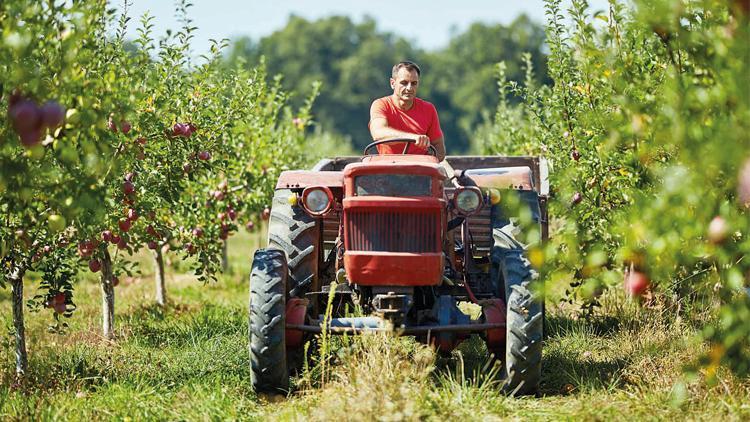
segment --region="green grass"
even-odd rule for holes
[[[74,420],[131,419],[205,420],[210,419],[412,420],[458,418],[474,420],[487,418],[548,420],[639,419],[747,420],[750,416],[750,382],[721,373],[717,386],[708,387],[701,378],[686,380],[681,369],[707,347],[694,339],[699,326],[661,317],[656,310],[637,310],[634,305],[607,309],[608,316],[576,321],[575,314],[549,304],[548,336],[544,351],[542,396],[516,399],[499,394],[499,371],[489,363],[483,343],[475,338],[462,344],[450,358],[437,357],[432,350],[410,339],[370,335],[355,339],[334,338],[333,366],[323,385],[316,370],[294,379],[295,391],[288,397],[257,397],[252,389],[249,376],[246,330],[247,278],[255,237],[244,234],[231,239],[230,250],[231,271],[218,282],[203,286],[190,276],[169,270],[168,282],[169,304],[164,310],[153,304],[153,277],[148,256],[143,256],[143,275],[117,286],[116,341],[105,341],[99,334],[100,288],[88,277],[75,286],[79,307],[65,336],[46,332],[52,316],[46,311],[26,315],[30,373],[22,385],[15,384],[13,348],[8,291],[0,292],[0,320],[5,334],[0,340],[0,419],[70,419]],[[26,295],[34,295],[32,284],[27,283]]]

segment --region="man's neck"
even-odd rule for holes
[[[406,101],[401,99],[395,95],[392,95],[392,100],[395,105],[400,109],[406,111],[410,110],[414,105],[414,100]]]

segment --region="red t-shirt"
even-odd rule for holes
[[[397,107],[390,95],[378,99],[373,102],[370,112],[370,124],[374,118],[385,118],[389,127],[398,130],[410,133],[427,135],[432,142],[443,136],[436,109],[432,104],[415,97],[412,108],[408,110],[402,110]],[[382,145],[377,146],[379,154],[402,154],[404,143],[393,143]],[[407,152],[411,154],[427,154],[427,148],[419,148],[414,144],[410,144]]]

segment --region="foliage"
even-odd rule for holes
[[[669,310],[690,315],[720,303],[722,317],[716,326],[709,326],[703,334],[716,345],[704,360],[711,374],[721,362],[741,374],[748,374],[750,323],[746,290],[750,282],[750,262],[745,258],[750,250],[750,220],[744,195],[750,182],[740,168],[750,159],[748,74],[750,24],[742,2],[684,1],[636,2],[634,10],[627,9],[618,1],[610,1],[609,13],[588,16],[586,1],[574,1],[568,13],[573,26],[566,28],[558,0],[547,1],[549,57],[548,64],[552,87],[507,82],[500,66],[500,94],[513,93],[524,101],[516,107],[501,99],[493,126],[482,128],[483,146],[485,153],[543,154],[553,164],[551,213],[556,219],[551,243],[531,250],[533,255],[547,258],[541,266],[548,284],[570,283],[569,300],[579,299],[591,312],[604,288],[616,286],[627,274],[643,274]],[[647,291],[647,306],[659,300]]]
[[[140,302],[152,292],[150,258],[141,251],[138,255],[143,261],[144,278],[124,281],[118,294],[122,302],[131,304],[120,312],[117,345],[96,336],[100,286],[88,280],[77,285],[78,309],[66,336],[46,334],[44,315],[32,315],[28,320],[29,337],[34,339],[30,356],[34,371],[23,385],[15,383],[12,371],[13,348],[0,337],[0,419],[175,419],[186,420],[220,418],[227,419],[324,420],[358,417],[367,420],[400,416],[404,419],[575,419],[747,419],[749,415],[750,386],[720,370],[721,385],[712,388],[694,380],[676,388],[682,364],[707,346],[694,340],[695,329],[688,324],[662,321],[657,312],[622,305],[621,293],[605,303],[607,318],[571,320],[568,313],[548,303],[548,336],[545,342],[543,398],[508,398],[497,388],[498,380],[485,374],[486,352],[482,340],[465,342],[450,359],[436,357],[433,350],[408,338],[394,338],[377,335],[349,339],[350,348],[332,349],[329,381],[324,388],[307,387],[302,376],[293,379],[297,388],[289,397],[259,397],[252,391],[247,354],[247,285],[246,278],[253,250],[262,244],[253,242],[254,235],[242,233],[229,239],[231,259],[244,269],[220,283],[201,286],[188,274],[174,273],[171,302],[164,308]],[[0,326],[9,325],[7,291],[0,290]]]
[[[195,28],[188,16],[188,2],[178,2],[176,11],[182,28],[155,42],[150,15],[143,15],[137,41],[125,43],[129,2],[125,0],[122,10],[108,9],[105,1],[94,0],[70,3],[9,1],[0,4],[3,38],[0,48],[0,90],[5,118],[0,119],[0,213],[4,222],[0,227],[0,288],[31,270],[42,273],[38,294],[28,303],[34,310],[44,306],[54,309],[54,318],[70,317],[74,309],[73,283],[81,266],[101,275],[106,315],[114,306],[112,290],[122,273],[134,274],[130,256],[144,246],[155,249],[167,244],[197,258],[191,261],[202,282],[216,278],[222,251],[221,242],[238,229],[238,222],[255,220],[268,202],[277,174],[284,169],[307,164],[313,158],[303,153],[304,128],[311,123],[310,111],[318,86],[296,114],[287,107],[289,97],[277,83],[266,84],[264,67],[228,69],[221,65],[223,42],[217,42],[195,63],[188,53]],[[18,330],[19,345],[24,335]]]

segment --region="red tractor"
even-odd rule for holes
[[[287,391],[290,373],[286,355],[298,355],[307,340],[325,329],[332,334],[390,331],[411,336],[435,346],[441,352],[449,352],[473,333],[483,337],[489,353],[504,361],[506,391],[512,394],[534,394],[540,383],[544,307],[542,298],[530,286],[536,276],[524,254],[524,247],[513,237],[511,217],[503,214],[502,201],[497,201],[497,192],[516,191],[538,222],[542,240],[547,239],[547,163],[536,157],[448,157],[442,164],[432,155],[367,155],[375,146],[387,142],[407,143],[412,140],[392,139],[371,143],[365,150],[364,157],[343,157],[322,160],[310,171],[283,171],[277,183],[269,220],[268,247],[255,252],[250,279],[249,343],[252,381],[256,391]],[[481,306],[481,315],[472,319],[457,306],[462,300]],[[335,306],[330,322],[323,319],[330,294]],[[361,316],[350,316],[354,308]]]

